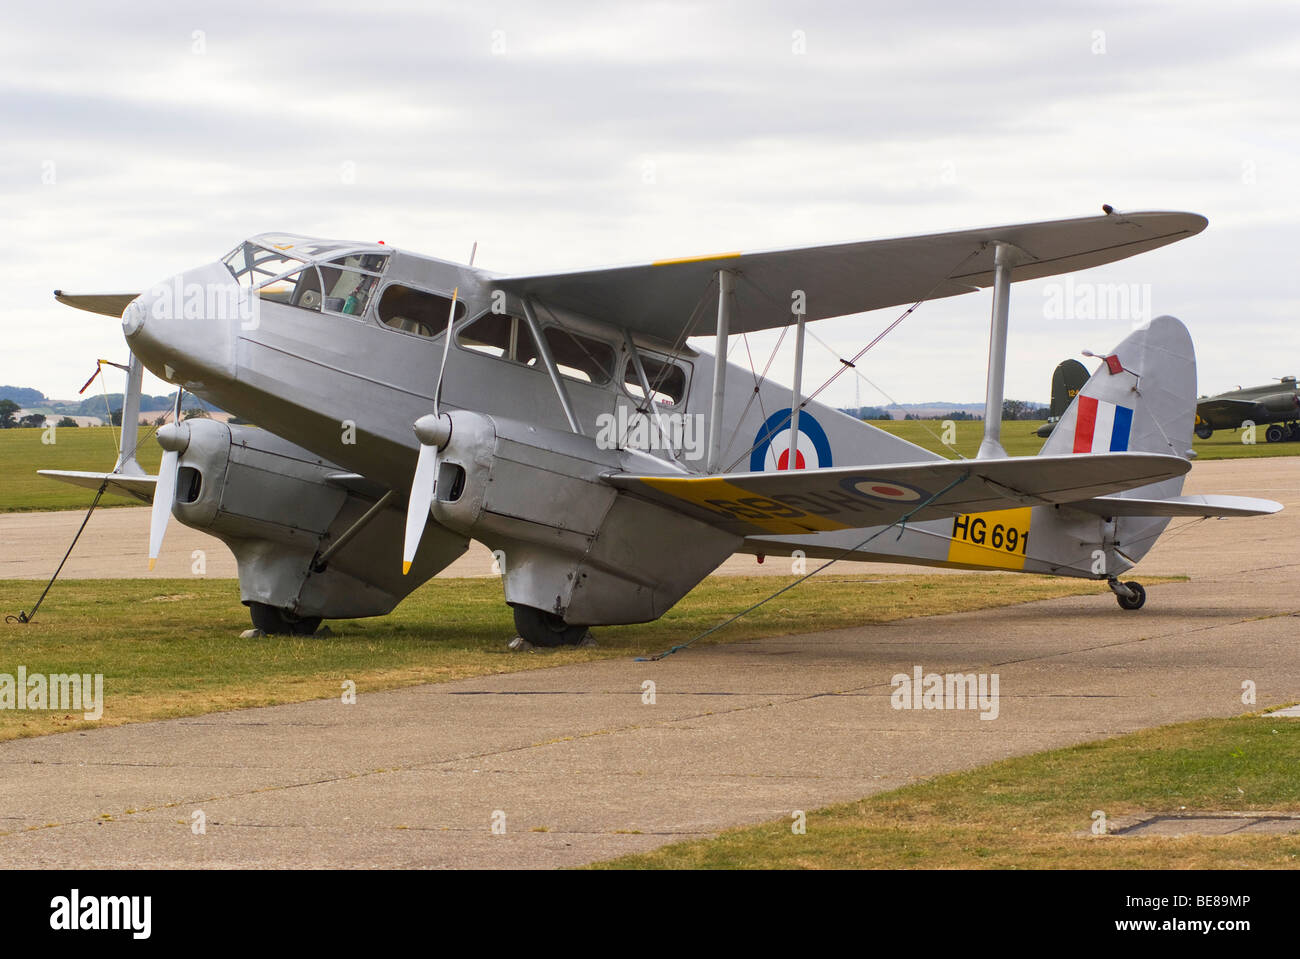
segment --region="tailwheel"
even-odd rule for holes
[[[556,614],[526,606],[514,606],[514,622],[519,635],[534,646],[543,647],[555,647],[567,645],[578,645],[587,636],[588,628],[584,626],[569,625]]]
[[[1136,581],[1130,581],[1122,583],[1115,579],[1111,579],[1108,584],[1116,596],[1117,601],[1124,610],[1138,610],[1145,604],[1146,595],[1144,587]]]
[[[269,635],[313,635],[321,623],[321,617],[297,617],[282,609],[265,604],[253,602],[248,604],[253,627]]]

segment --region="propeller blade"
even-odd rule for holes
[[[444,348],[434,392],[434,417],[440,415],[441,392],[454,324],[455,313],[458,297],[458,285],[453,291],[450,305],[446,332],[444,340]]]
[[[414,426],[421,443],[408,506],[403,555],[403,575],[408,575],[426,525],[433,497],[438,465],[438,448],[447,442],[450,435],[449,424],[444,435],[440,408],[442,387],[454,324],[459,289],[456,285],[451,298],[443,352],[434,391],[432,416],[422,417]],[[471,255],[471,266],[477,246],[476,242]]]
[[[420,449],[410,495],[407,515],[403,556],[403,575],[408,575],[428,518],[433,496],[438,463],[438,450],[436,446],[422,443]]]
[[[170,516],[176,486],[179,454],[174,451],[166,451],[162,458],[153,499],[151,519],[149,555],[149,569],[153,570],[159,553]]]
[[[159,429],[158,439],[164,450],[152,502],[149,555],[149,570],[153,570],[157,559],[171,514],[177,481],[179,454],[188,446],[188,431],[181,425],[181,410],[183,391],[178,388],[173,410],[172,423]]]

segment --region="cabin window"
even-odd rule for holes
[[[543,332],[559,372],[566,377],[598,385],[607,383],[612,379],[616,358],[615,350],[606,343],[554,326],[544,327]]]
[[[497,358],[516,360],[521,324],[518,318],[510,314],[490,312],[480,317],[462,328],[457,335],[457,344],[467,349]]]
[[[688,379],[686,369],[677,363],[640,352],[642,365],[651,389],[652,402],[666,406],[677,406],[687,395]],[[625,365],[623,389],[631,397],[639,401],[644,399],[644,392],[633,358],[629,356]]]
[[[451,297],[425,291],[398,284],[391,284],[383,290],[378,307],[378,315],[381,322],[391,328],[425,337],[435,337],[445,330],[451,305]],[[457,300],[455,310],[455,319],[459,320],[465,313],[464,301]]]
[[[464,348],[500,359],[505,359],[538,369],[545,369],[526,323],[521,317],[503,313],[487,313],[462,328],[457,335],[457,343]],[[559,372],[567,378],[598,385],[610,382],[616,358],[615,350],[606,343],[554,326],[547,326],[542,330]]]

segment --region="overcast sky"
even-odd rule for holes
[[[776,248],[1094,214],[1101,208],[1195,210],[1211,220],[1201,236],[1074,278],[1075,283],[1137,284],[1138,303],[1185,320],[1197,345],[1202,393],[1300,372],[1296,309],[1300,299],[1300,6],[1294,3],[860,3],[187,3],[165,0],[53,2],[0,12],[0,239],[6,293],[0,315],[0,383],[34,387],[57,399],[73,397],[99,357],[125,359],[119,323],[56,305],[50,291],[139,291],[176,272],[219,257],[244,236],[271,231],[372,240],[463,262],[478,240],[478,265],[502,272],[540,272],[738,249]],[[896,402],[983,400],[990,293],[926,303],[861,363],[864,373]],[[1045,315],[1049,282],[1031,281],[1013,287],[1007,396],[1046,400],[1051,369],[1063,357],[1110,348],[1132,327],[1131,315],[1066,320]],[[854,353],[900,312],[892,309],[810,326],[842,354]],[[810,339],[804,385],[817,386],[838,367],[836,359]],[[822,397],[836,406],[855,402],[854,378],[845,375]],[[757,363],[765,362],[776,334],[749,337]],[[772,366],[774,378],[790,382],[789,349]],[[861,383],[860,402],[880,406],[886,398]],[[167,391],[150,376],[146,392]]]

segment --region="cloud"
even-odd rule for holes
[[[1294,249],[1300,138],[1290,90],[1300,43],[1296,8],[1275,4],[924,3],[916,5],[700,3],[491,3],[451,10],[395,3],[181,5],[153,0],[115,8],[86,0],[7,10],[0,50],[0,200],[7,217],[0,245],[10,276],[0,379],[67,396],[96,356],[124,352],[116,325],[55,306],[50,289],[129,290],[222,254],[243,236],[270,230],[381,240],[446,258],[463,260],[476,239],[482,265],[505,272],[532,272],[728,249],[773,248],[1088,214],[1107,201],[1122,209],[1191,209],[1211,216],[1211,228],[1195,240],[1088,275],[1148,284],[1186,317],[1201,349],[1203,383],[1248,382],[1276,374],[1247,343],[1280,337],[1296,292],[1287,250]],[[982,397],[988,308],[986,294],[926,305],[880,347],[879,383],[901,402]],[[1042,287],[1022,283],[1014,294],[1008,395],[1045,398],[1050,370],[1061,357],[1119,340],[1126,322],[1064,327],[1041,319]],[[849,355],[893,316],[871,315],[819,324],[819,335]],[[818,383],[839,364],[810,344],[806,382]],[[842,376],[826,398],[848,405],[853,383]],[[788,380],[789,351],[773,365]]]

